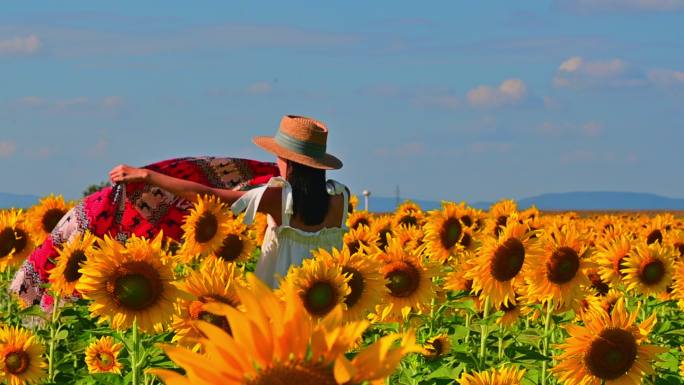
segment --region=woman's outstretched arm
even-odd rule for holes
[[[241,197],[245,193],[241,191],[214,188],[199,183],[169,176],[152,170],[141,168],[137,168],[125,165],[118,165],[109,172],[110,178],[113,183],[140,182],[140,181],[152,184],[194,203],[197,203],[197,194],[204,195],[204,194],[215,195],[223,202],[227,204],[231,204]]]

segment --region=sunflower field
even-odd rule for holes
[[[15,274],[73,204],[53,195],[27,210],[0,210],[0,384],[203,384],[460,384],[464,385],[567,384],[684,384],[684,220],[672,213],[542,213],[534,208],[519,211],[514,201],[500,201],[485,211],[454,202],[443,202],[441,209],[426,212],[408,200],[391,213],[376,214],[354,209],[348,216],[344,246],[339,250],[314,250],[301,266],[293,266],[274,291],[256,278],[254,270],[268,222],[264,215],[248,226],[218,200],[203,196],[185,218],[180,243],[160,233],[151,239],[133,236],[123,240],[78,233],[62,246],[44,288],[52,295],[50,307],[26,303],[9,289]]]

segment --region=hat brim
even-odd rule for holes
[[[265,150],[283,158],[297,162],[314,168],[330,170],[342,168],[343,163],[337,157],[326,153],[322,158],[315,158],[297,153],[281,146],[276,142],[274,137],[266,136],[257,136],[252,139],[253,143]]]

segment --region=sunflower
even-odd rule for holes
[[[219,201],[217,196],[210,196],[198,197],[197,202],[186,217],[181,229],[184,230],[182,252],[188,259],[192,259],[198,255],[207,255],[217,251],[221,248],[229,230],[228,224],[231,219],[231,215],[223,203]]]
[[[256,244],[260,246],[263,242],[264,238],[268,225],[268,218],[266,214],[259,212],[257,212],[254,218],[254,220],[251,226],[252,228],[252,234]]]
[[[379,238],[377,234],[371,231],[371,229],[367,226],[359,226],[355,228],[352,228],[343,235],[343,243],[349,250],[350,254],[354,254],[358,252],[372,254],[378,251],[377,245]]]
[[[424,221],[425,215],[419,205],[409,200],[399,205],[395,211],[392,221],[393,227],[397,228],[402,226],[413,227],[421,227]]]
[[[591,267],[586,270],[585,273],[590,282],[590,288],[598,295],[602,296],[607,294],[610,288],[610,286],[602,280],[597,267]]]
[[[44,346],[38,341],[36,336],[31,331],[18,327],[6,326],[0,329],[0,380],[10,385],[19,385],[40,383],[45,374],[44,369],[46,365],[41,356],[44,352]]]
[[[35,245],[26,224],[23,219],[22,210],[11,209],[0,212],[0,272],[4,272],[8,267],[10,268],[22,263],[33,250]]]
[[[675,251],[675,261],[684,261],[684,231],[679,230],[677,231],[673,231],[669,233],[667,239],[667,243],[673,247]]]
[[[333,310],[337,305],[341,305],[344,311],[346,309],[345,298],[350,295],[351,291],[349,284],[352,276],[348,274],[343,274],[341,266],[334,264],[330,264],[322,258],[316,259],[306,258],[300,267],[292,267],[284,279],[285,285],[294,291],[309,315],[315,318],[322,318]]]
[[[625,282],[627,290],[635,290],[641,294],[646,295],[656,295],[665,291],[672,281],[673,262],[672,257],[675,251],[669,246],[662,246],[658,243],[653,243],[649,245],[643,244],[637,245],[635,252],[630,255],[625,261]]]
[[[249,259],[256,246],[249,233],[249,229],[242,221],[240,217],[237,218],[226,223],[227,232],[220,247],[211,254],[224,261],[229,262],[245,262]]]
[[[450,258],[455,256],[458,251],[462,250],[462,246],[459,242],[463,234],[463,225],[458,214],[458,205],[448,202],[442,202],[442,210],[434,210],[430,212],[425,227],[425,252],[430,259],[444,263]]]
[[[173,302],[180,297],[187,297],[186,293],[178,289],[173,282],[173,267],[169,256],[161,250],[162,231],[154,240],[150,241],[133,235],[124,246],[106,234],[98,249],[92,249],[86,263],[79,271],[83,274],[75,288],[87,299],[92,300],[89,309],[92,315],[101,317],[99,323],[109,319],[113,329],[121,330],[130,328],[135,318],[141,330],[147,332],[155,331],[155,324],[167,324],[173,314]]]
[[[357,210],[359,199],[357,195],[353,194],[349,197],[348,208],[348,212],[351,213]]]
[[[98,238],[87,230],[84,233],[75,235],[59,252],[56,265],[50,272],[49,280],[52,284],[52,289],[64,296],[73,294],[76,285],[82,274],[78,271],[86,260],[92,246]]]
[[[47,237],[52,231],[66,213],[74,206],[74,202],[65,202],[62,195],[55,196],[53,193],[40,200],[39,204],[34,206],[27,212],[28,220],[31,228],[31,232],[36,244],[39,245],[44,242]]]
[[[603,312],[605,311],[602,305],[604,297],[597,297],[594,292],[587,288],[582,288],[580,294],[574,298],[572,302],[568,304],[563,308],[559,309],[562,312],[569,310],[573,310],[578,321],[584,318],[588,313],[597,312]]]
[[[598,273],[602,281],[612,285],[616,285],[620,283],[624,276],[625,261],[631,252],[633,247],[633,242],[625,235],[597,244],[597,252],[595,256],[596,263],[598,264]]]
[[[425,358],[432,360],[442,358],[449,354],[451,350],[451,342],[449,336],[445,334],[440,334],[429,339],[423,344],[423,348],[422,353]]]
[[[530,268],[525,278],[528,291],[527,295],[531,301],[545,303],[551,300],[556,307],[562,307],[571,302],[579,293],[581,285],[589,286],[590,282],[583,272],[589,266],[589,262],[585,256],[587,249],[574,226],[567,223],[556,222],[545,231],[541,238],[543,249],[541,253],[530,256]]]
[[[89,373],[111,373],[120,374],[123,366],[118,360],[118,356],[123,347],[123,345],[119,343],[114,343],[114,339],[109,336],[104,336],[89,344],[85,351],[85,360]]]
[[[412,331],[403,336],[392,334],[382,337],[375,343],[357,353],[352,360],[345,357],[345,352],[356,346],[362,334],[369,324],[366,320],[342,323],[342,309],[338,306],[319,322],[315,322],[306,315],[307,311],[293,290],[285,288],[285,301],[280,300],[269,288],[250,273],[247,277],[251,288],[238,288],[238,297],[245,308],[244,312],[225,306],[231,328],[235,331],[232,336],[211,324],[199,321],[197,326],[206,337],[201,338],[204,354],[169,345],[163,347],[170,358],[185,371],[184,376],[172,370],[158,369],[149,370],[169,384],[181,385],[240,384],[330,384],[374,382],[384,379],[392,373],[405,354],[420,351]],[[399,339],[401,343],[393,348],[393,343]]]
[[[228,263],[214,257],[204,259],[199,269],[194,271],[179,284],[179,288],[193,296],[193,298],[179,299],[177,306],[177,312],[173,319],[172,328],[177,332],[171,341],[190,346],[202,335],[194,325],[193,320],[203,320],[211,323],[230,333],[231,331],[226,319],[223,315],[212,313],[206,309],[205,304],[219,302],[236,308],[240,304],[235,287],[247,285],[241,277],[240,271],[236,269],[236,264]]]
[[[380,262],[374,258],[371,258],[362,253],[354,253],[353,255],[347,247],[343,247],[341,251],[333,248],[332,253],[322,249],[313,252],[314,258],[322,260],[330,266],[337,266],[341,267],[342,274],[349,276],[348,284],[350,291],[348,295],[344,298],[344,303],[346,307],[344,314],[345,320],[349,321],[361,319],[383,299],[388,291],[384,277],[380,273]]]
[[[384,250],[388,243],[388,237],[394,236],[392,221],[392,216],[383,215],[375,218],[372,223],[371,230],[374,233],[378,236],[377,246],[380,250]]]
[[[514,367],[503,367],[498,369],[494,368],[483,372],[477,372],[469,373],[463,372],[458,382],[461,385],[521,385],[523,376],[525,375],[525,369],[518,369]]]
[[[618,301],[625,299],[623,293],[614,289],[611,289],[606,296],[600,298],[600,306],[603,311],[609,314],[611,314],[616,305]]]
[[[349,214],[346,221],[346,226],[350,229],[355,229],[360,226],[372,227],[373,223],[373,215],[367,211],[363,210],[359,211],[355,211]]]
[[[392,319],[398,319],[405,318],[412,309],[420,312],[429,305],[435,294],[435,289],[432,278],[438,274],[437,268],[429,261],[423,262],[421,256],[412,250],[405,250],[396,238],[390,238],[389,243],[385,251],[378,254],[378,259],[382,262],[381,273],[387,281],[388,295],[385,301],[389,305],[381,312],[384,318],[388,316]]]
[[[508,219],[512,214],[517,212],[517,204],[512,200],[502,200],[490,206],[489,219],[487,227],[487,234],[495,236],[498,236],[504,226],[508,223]]]
[[[515,298],[515,290],[524,282],[523,271],[528,271],[529,259],[540,253],[537,242],[530,238],[532,234],[527,226],[516,221],[511,221],[508,225],[502,227],[502,231],[497,238],[489,236],[478,251],[477,259],[474,263],[475,268],[468,271],[465,276],[473,280],[473,289],[480,293],[480,299],[489,298],[491,306],[498,307],[502,304],[506,305]]]
[[[496,320],[496,323],[502,326],[502,327],[509,328],[516,324],[520,318],[521,314],[521,304],[517,298],[515,301],[510,301],[506,304],[501,303],[498,309],[503,312],[503,315]]]
[[[626,385],[640,385],[645,375],[653,374],[654,370],[650,362],[656,360],[657,354],[667,351],[666,348],[646,344],[649,334],[656,323],[655,313],[639,325],[634,325],[639,311],[628,313],[625,309],[624,300],[619,300],[611,314],[605,313],[592,313],[584,318],[584,327],[573,323],[565,327],[570,336],[562,343],[556,347],[564,351],[553,358],[558,362],[551,370],[562,383],[570,385],[580,384],[585,385],[617,384]]]
[[[662,244],[665,237],[668,232],[667,229],[671,228],[671,222],[665,217],[658,215],[650,220],[642,231],[641,235],[641,239],[645,240],[646,243],[650,245],[650,244],[657,243]]]
[[[423,241],[424,234],[421,227],[413,226],[405,226],[401,225],[403,226],[396,227],[394,232],[396,237],[404,248],[413,249],[419,248],[422,245]]]

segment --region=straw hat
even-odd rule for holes
[[[253,142],[263,149],[283,158],[315,168],[324,169],[338,169],[342,167],[342,162],[333,155],[326,153],[326,149],[328,130],[324,124],[316,120],[307,117],[291,115],[287,115],[282,118],[278,131],[274,137],[266,136],[258,136],[253,138]]]

